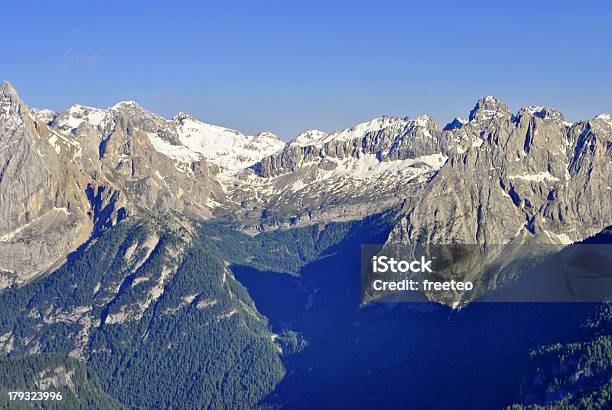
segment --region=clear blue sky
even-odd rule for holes
[[[62,110],[74,103],[105,107],[123,99],[136,100],[149,109],[169,118],[179,111],[188,112],[203,120],[251,133],[269,129],[287,140],[306,128],[330,130],[347,127],[379,115],[414,116],[429,112],[441,126],[457,115],[466,115],[480,96],[494,95],[508,103],[514,111],[523,105],[538,104],[556,107],[572,120],[592,117],[601,112],[612,112],[612,1],[553,1],[471,2],[465,1],[373,2],[290,1],[178,2],[128,1],[36,2],[4,0],[1,13],[0,77],[11,81],[29,105]]]

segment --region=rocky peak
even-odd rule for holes
[[[422,127],[430,129],[434,129],[438,128],[437,123],[436,123],[434,118],[428,115],[421,115],[414,119],[409,119],[408,122],[410,125],[418,127]]]
[[[334,139],[343,140],[361,137],[367,134],[383,130],[384,129],[397,129],[405,126],[408,121],[403,118],[392,117],[384,115],[365,123],[358,124],[352,128],[333,133],[328,136]],[[413,121],[414,125],[418,125],[425,126],[428,122],[430,118],[427,116],[422,116]]]
[[[313,129],[309,129],[302,132],[290,142],[290,145],[305,146],[312,145],[318,141],[324,139],[328,134],[322,131]]]
[[[4,81],[0,86],[0,147],[4,146],[0,153],[0,169],[5,170],[2,166],[2,156],[9,156],[5,159],[10,162],[11,149],[18,149],[16,145],[28,145],[31,150],[36,141],[35,122],[28,107],[23,101],[10,82]],[[2,179],[2,173],[0,173],[0,182]]]
[[[171,119],[176,123],[182,125],[186,120],[197,121],[197,119],[190,114],[183,112],[179,112]]]
[[[255,135],[255,138],[258,139],[267,139],[280,140],[280,138],[275,134],[271,132],[267,131],[261,131]]]
[[[67,135],[75,134],[78,127],[84,123],[88,124],[94,127],[103,126],[108,120],[110,114],[107,110],[76,104],[71,106],[66,110],[59,114],[54,116],[51,125],[63,134],[69,136]]]
[[[457,120],[445,127],[459,155],[453,155],[430,182],[427,189],[420,194],[419,201],[408,205],[402,219],[390,236],[389,243],[437,243],[492,244],[513,249],[527,243],[563,245],[580,240],[599,232],[611,223],[609,205],[612,146],[612,127],[609,115],[587,122],[567,123],[559,112],[549,107],[537,106],[523,107],[514,118],[505,104],[492,97],[485,97],[479,101],[471,112],[469,125]],[[481,275],[473,270],[466,270],[466,277]],[[486,258],[494,258],[497,252],[491,252]]]
[[[18,116],[23,119],[24,115],[29,112],[28,108],[22,100],[10,82],[4,81],[0,86],[0,115],[5,121],[10,116]]]
[[[134,101],[121,101],[112,106],[111,109],[120,110],[133,110],[144,111],[144,108],[136,102]]]
[[[594,120],[598,120],[606,124],[610,127],[612,127],[612,115],[608,113],[603,113],[605,114],[601,114],[595,117]]]
[[[5,80],[0,85],[0,94],[4,97],[12,97],[16,99],[20,99],[15,89],[10,82]]]
[[[561,121],[565,121],[563,115],[558,111],[550,107],[542,106],[533,106],[522,107],[519,111],[517,117],[528,116],[532,116],[543,119],[549,119]]]
[[[510,118],[512,114],[508,106],[493,96],[487,96],[480,99],[470,113],[469,118],[470,121],[480,121],[489,120],[493,118]]]

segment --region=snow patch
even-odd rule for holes
[[[509,176],[509,179],[513,180],[514,179],[519,179],[529,181],[540,182],[544,182],[545,180],[554,181],[559,181],[559,178],[555,177],[548,172],[539,172],[541,173],[533,174],[529,174],[523,173],[525,174],[519,175]]]
[[[336,161],[338,165],[332,172],[332,177],[348,177],[358,179],[378,178],[384,174],[398,173],[406,169],[417,165],[422,164],[429,168],[427,171],[432,170],[437,171],[442,167],[448,158],[442,154],[434,154],[411,159],[388,161],[379,161],[375,154],[367,154],[357,159],[350,157],[344,160]]]
[[[201,155],[185,146],[172,144],[158,136],[156,133],[146,133],[149,139],[156,151],[176,161],[184,163],[192,163],[201,160]]]

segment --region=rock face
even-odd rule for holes
[[[307,131],[285,146],[283,150],[264,158],[241,176],[234,190],[229,194],[254,207],[241,214],[244,222],[249,225],[252,215],[260,221],[259,229],[294,226],[321,222],[358,219],[396,206],[408,197],[415,195],[445,162],[448,149],[447,135],[441,131],[430,117],[423,116],[414,120],[384,117],[329,135],[315,131]]]
[[[432,118],[424,115],[414,120],[385,117],[378,118],[367,123],[360,124],[352,128],[330,134],[315,134],[311,131],[300,134],[297,138],[278,153],[262,159],[254,168],[258,175],[265,177],[270,177],[296,171],[305,163],[320,161],[325,158],[332,159],[359,158],[365,155],[373,155],[380,161],[387,161],[409,159],[444,152],[447,146],[441,131],[437,126]],[[321,167],[325,168],[326,161]]]
[[[89,167],[91,174],[101,169],[106,178],[122,188],[136,206],[148,210],[162,211],[173,210],[205,217],[209,215],[206,203],[209,195],[208,170],[202,157],[180,145],[176,145],[178,138],[176,125],[146,111],[136,103],[128,102],[119,104],[100,115],[101,121],[94,126],[90,123],[83,122],[69,132],[84,143],[93,141],[89,155],[83,157],[83,167]],[[61,127],[61,116],[51,125]]]
[[[146,111],[134,103],[123,103],[107,110],[75,106],[58,115],[45,110],[30,110],[7,81],[0,87],[0,216],[0,288],[25,282],[62,262],[67,254],[130,214],[177,211],[187,215],[206,217],[211,215],[207,203],[210,190],[207,165],[200,155],[168,141],[178,141],[176,125]]]
[[[403,216],[391,234],[387,245],[446,244],[480,244],[472,262],[453,279],[469,280],[479,282],[483,292],[504,283],[504,278],[494,275],[483,282],[484,266],[494,261],[502,268],[508,265],[526,250],[544,244],[563,246],[596,234],[612,223],[612,153],[611,126],[608,116],[601,116],[592,120],[572,124],[565,122],[561,114],[549,108],[531,107],[520,110],[517,116],[513,116],[505,105],[490,97],[479,101],[470,115],[470,121],[452,131],[459,141],[472,141],[469,146],[457,145],[445,165],[421,194],[418,202],[407,204],[402,212]],[[463,302],[459,299],[445,302],[456,305]]]
[[[452,131],[459,141],[472,141],[469,147],[456,146],[449,154],[449,160],[422,194],[419,202],[405,209],[406,215],[391,237],[409,242],[448,243],[503,244],[518,237],[536,236],[542,240],[561,244],[574,242],[599,232],[612,221],[612,207],[610,207],[612,175],[612,154],[611,125],[606,116],[572,124],[565,122],[561,114],[549,108],[527,107],[513,117],[506,106],[489,96],[479,101],[470,115],[471,121]]]
[[[554,108],[532,106],[520,109],[516,115],[503,103],[490,96],[479,100],[467,119],[458,118],[441,129],[431,117],[403,118],[381,117],[331,134],[308,129],[287,144],[267,131],[249,137],[237,131],[204,123],[183,112],[168,121],[133,102],[123,102],[106,109],[75,105],[61,113],[28,108],[6,81],[0,95],[0,270],[0,288],[28,280],[65,259],[68,253],[128,216],[178,214],[193,221],[209,218],[231,219],[237,227],[249,232],[360,219],[393,209],[399,221],[389,238],[389,244],[446,243],[503,245],[531,241],[562,245],[580,240],[612,224],[612,141],[612,117],[607,113],[588,121],[569,123]]]
[[[0,287],[5,287],[16,281],[21,282],[50,267],[69,252],[85,241],[91,228],[91,222],[87,216],[88,202],[85,194],[86,182],[75,167],[66,161],[59,150],[54,149],[50,141],[60,141],[62,137],[50,129],[42,122],[32,117],[27,106],[23,103],[12,86],[5,81],[0,88],[0,273]],[[73,149],[68,143],[66,149]]]

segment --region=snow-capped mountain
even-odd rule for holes
[[[261,132],[254,136],[247,136],[237,131],[214,125],[204,123],[185,113],[178,113],[173,120],[176,124],[180,142],[191,150],[200,153],[210,162],[219,166],[224,170],[235,171],[250,167],[265,157],[283,148],[285,144],[275,135],[269,132]]]
[[[315,130],[308,130],[298,135],[290,144],[303,147],[310,146],[321,147],[327,143],[333,141],[345,141],[353,139],[366,134],[382,130],[388,128],[394,128],[398,129],[406,124],[407,121],[403,119],[383,116],[370,121],[358,124],[351,128],[346,129],[327,134],[321,131]]]
[[[506,104],[490,96],[479,100],[467,119],[459,117],[441,129],[429,115],[412,118],[380,117],[331,134],[309,129],[287,143],[267,131],[252,136],[200,121],[183,112],[168,120],[128,100],[104,109],[75,105],[60,113],[27,108],[10,84],[4,82],[0,107],[0,156],[3,173],[0,182],[0,201],[2,215],[0,257],[3,287],[31,279],[54,264],[80,244],[131,215],[180,215],[188,221],[216,218],[231,221],[237,227],[254,235],[257,231],[363,219],[372,215],[393,212],[399,222],[389,237],[389,243],[482,243],[507,244],[528,240],[564,244],[587,238],[612,223],[612,119],[604,113],[589,121],[567,122],[557,110],[540,106],[524,107],[514,115]]]

